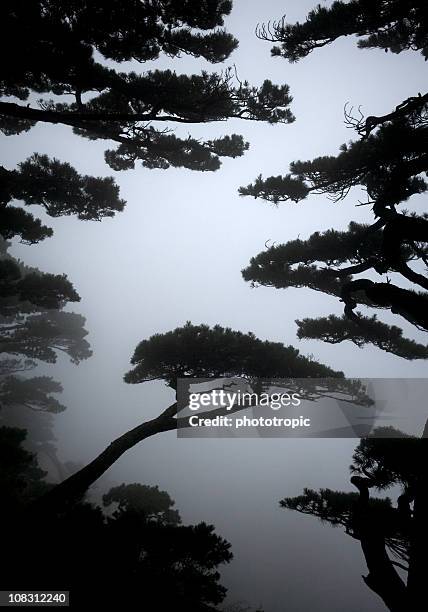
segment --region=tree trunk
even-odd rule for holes
[[[363,579],[367,586],[381,598],[388,609],[392,612],[409,612],[408,603],[408,594],[406,586],[393,565],[386,550],[385,538],[382,526],[371,511],[369,505],[370,498],[369,489],[372,485],[370,479],[356,476],[351,478],[351,482],[359,489],[359,498],[353,509],[352,520],[355,535],[360,540],[361,546],[369,572]]]
[[[127,432],[109,444],[107,448],[90,463],[56,486],[33,504],[31,509],[45,513],[50,511],[55,512],[60,511],[83,496],[87,489],[119,459],[123,454],[141,441],[158,433],[177,429],[177,421],[173,416],[177,410],[177,406],[175,402],[155,419],[143,423]]]
[[[360,535],[361,541],[361,545],[369,572],[368,576],[363,576],[364,581],[370,589],[380,596],[387,608],[392,612],[407,612],[411,609],[416,612],[416,609],[409,608],[408,603],[408,594],[406,586],[398,574],[391,562],[386,551],[384,538],[382,534],[376,533],[369,526],[363,529]]]
[[[417,482],[415,491],[413,523],[412,527],[410,547],[410,556],[408,582],[409,597],[412,611],[426,610],[428,594],[427,575],[428,529],[428,420],[421,440],[420,463],[420,475]]]

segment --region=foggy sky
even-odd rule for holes
[[[342,312],[338,299],[303,289],[250,288],[239,274],[251,257],[262,251],[267,240],[279,243],[331,228],[345,229],[350,220],[369,221],[373,218],[369,207],[354,207],[363,194],[355,189],[345,201],[335,205],[324,196],[311,196],[300,204],[274,206],[260,200],[238,197],[237,188],[253,181],[257,175],[286,174],[290,161],[337,153],[339,145],[356,136],[343,125],[343,105],[348,101],[369,115],[385,114],[403,99],[418,92],[427,67],[419,53],[406,52],[396,55],[375,50],[358,50],[353,38],[342,39],[295,64],[270,56],[270,45],[254,36],[255,24],[286,15],[289,22],[303,19],[316,0],[235,0],[232,14],[226,21],[227,29],[239,39],[239,47],[222,67],[189,57],[136,64],[121,64],[120,69],[172,68],[181,73],[216,71],[235,63],[240,79],[259,85],[265,79],[290,84],[296,123],[278,126],[234,120],[206,125],[174,126],[177,134],[203,138],[240,133],[250,142],[250,149],[241,159],[225,159],[217,173],[199,173],[182,169],[113,171],[104,163],[103,152],[108,143],[78,138],[69,127],[39,124],[27,134],[3,138],[2,163],[9,169],[36,151],[70,162],[80,173],[115,177],[128,204],[123,213],[101,222],[84,222],[71,218],[50,219],[36,206],[32,212],[55,230],[53,237],[31,247],[15,242],[10,253],[47,272],[68,274],[82,300],[68,309],[84,315],[94,356],[76,367],[60,356],[57,364],[44,369],[63,383],[66,412],[56,417],[60,458],[84,463],[96,456],[109,441],[140,422],[155,416],[174,399],[172,391],[159,383],[126,386],[122,379],[136,344],[145,337],[183,325],[187,320],[254,332],[260,338],[290,344],[350,376],[381,377],[426,377],[425,362],[408,362],[373,348],[359,349],[349,342],[334,346],[314,341],[297,341],[295,319]],[[358,543],[339,530],[321,525],[316,519],[279,509],[278,502],[282,497],[299,494],[304,486],[351,490],[347,471],[356,440],[180,439],[172,432],[149,439],[127,453],[106,475],[110,483],[137,482],[156,485],[172,494],[185,522],[205,521],[216,525],[217,532],[229,540],[236,559],[222,573],[232,601],[246,600],[253,606],[262,605],[266,612],[349,611],[382,611],[383,605],[360,579],[366,570]],[[399,325],[413,338],[415,331],[401,319],[382,313],[382,319]],[[408,204],[421,211],[422,199],[416,197]]]

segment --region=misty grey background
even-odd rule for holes
[[[301,204],[275,207],[261,201],[237,196],[237,188],[252,181],[260,173],[266,176],[285,173],[291,160],[336,153],[340,144],[356,135],[343,125],[343,104],[349,101],[371,115],[386,113],[406,97],[418,93],[426,67],[420,54],[408,52],[398,55],[358,50],[353,39],[345,38],[293,65],[280,58],[270,58],[270,44],[254,37],[255,24],[286,14],[289,22],[303,19],[316,0],[236,0],[226,27],[240,40],[240,46],[223,67],[236,64],[240,78],[259,85],[266,77],[277,83],[290,83],[296,123],[286,126],[234,121],[207,125],[176,126],[176,134],[209,138],[223,134],[242,133],[250,142],[250,149],[241,159],[225,160],[219,172],[199,173],[182,170],[133,170],[115,173],[103,161],[104,142],[92,142],[72,134],[72,128],[39,124],[24,136],[3,138],[2,163],[10,168],[37,150],[71,163],[82,173],[104,176],[114,175],[128,204],[123,213],[102,223],[43,218],[55,231],[54,237],[36,246],[13,245],[12,254],[45,271],[68,274],[83,300],[69,309],[85,315],[94,356],[76,368],[61,357],[48,373],[63,382],[66,412],[56,417],[60,458],[85,463],[101,451],[108,442],[131,427],[154,416],[173,399],[173,392],[159,383],[130,386],[121,381],[137,342],[157,332],[163,332],[187,322],[225,325],[246,332],[251,330],[260,338],[292,345],[350,376],[381,377],[426,377],[425,362],[409,362],[368,347],[362,350],[347,342],[339,346],[296,340],[295,318],[341,312],[336,299],[306,290],[251,289],[239,273],[270,239],[279,243],[332,227],[345,228],[350,220],[371,221],[369,207],[353,207],[363,195],[354,190],[344,203],[334,204],[323,196],[313,196]],[[279,509],[278,499],[300,493],[303,487],[326,487],[349,490],[348,467],[356,440],[252,439],[179,439],[171,432],[145,441],[118,461],[107,474],[108,483],[133,482],[156,484],[170,493],[186,522],[214,522],[218,532],[232,542],[234,561],[222,571],[224,584],[229,587],[229,601],[246,600],[253,606],[262,605],[267,612],[350,611],[381,611],[383,606],[361,581],[366,571],[359,545],[341,531],[322,525],[315,519]],[[221,69],[202,60],[185,57],[140,65],[121,65],[120,69],[170,68],[186,73]],[[384,318],[399,324],[414,338],[414,329],[390,315]],[[422,198],[413,198],[414,210],[421,210]]]

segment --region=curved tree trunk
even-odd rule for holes
[[[106,449],[91,462],[71,476],[56,486],[33,504],[32,510],[44,512],[51,511],[55,512],[60,511],[68,505],[81,498],[89,487],[117,461],[123,454],[141,441],[158,433],[177,429],[177,421],[174,417],[177,411],[177,406],[175,402],[160,415],[154,419],[143,423],[125,433],[109,444]]]
[[[367,586],[381,598],[390,612],[409,612],[408,601],[408,591],[406,585],[397,572],[388,555],[386,548],[385,537],[381,526],[370,511],[369,504],[369,489],[372,485],[369,478],[354,477],[350,480],[359,490],[359,499],[354,508],[352,519],[355,534],[360,541],[362,549],[369,572],[363,579]]]
[[[92,484],[101,476],[128,450],[143,440],[159,433],[189,426],[188,417],[177,418],[177,405],[175,401],[157,417],[141,424],[125,433],[109,444],[107,448],[91,462],[59,484],[37,500],[31,507],[32,511],[50,512],[54,513],[60,511],[81,498]],[[244,408],[237,402],[232,408],[221,407],[199,415],[201,417],[206,416],[212,418],[226,414],[230,415]]]

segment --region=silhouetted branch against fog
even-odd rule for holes
[[[338,372],[316,361],[299,354],[298,350],[291,346],[260,340],[250,333],[246,334],[216,325],[212,328],[205,325],[196,326],[188,323],[184,326],[163,334],[157,334],[137,345],[131,361],[134,367],[125,376],[125,382],[135,384],[155,379],[162,380],[175,392],[178,378],[210,378],[214,380],[223,377],[242,377],[250,382],[258,378],[278,379],[283,378],[332,378],[332,388],[325,391],[326,396],[336,389],[340,394],[348,394],[356,402],[365,402],[367,398],[362,391],[360,399],[355,398],[356,388],[352,381],[347,381],[342,372]],[[82,496],[91,485],[128,450],[143,440],[156,434],[177,429],[180,418],[176,418],[178,408],[175,401],[157,417],[138,425],[116,439],[94,460],[49,492],[36,503],[44,513],[49,509],[56,510]],[[221,408],[208,414],[211,418],[217,414],[224,414],[225,410]],[[321,390],[318,394],[313,394],[310,399],[316,400],[324,394]]]
[[[426,565],[426,548],[424,536],[426,528],[426,516],[420,516],[418,505],[426,496],[426,439],[407,435],[390,427],[374,429],[371,437],[363,439],[354,451],[350,482],[357,489],[358,493],[321,489],[317,491],[305,488],[302,495],[286,498],[280,501],[281,507],[317,517],[321,522],[342,526],[346,534],[359,541],[369,573],[363,579],[367,586],[377,594],[391,612],[404,612],[410,609],[417,609],[420,602],[421,583]],[[395,507],[389,498],[373,497],[369,492],[375,489],[384,490],[397,486],[401,489]],[[396,568],[406,571],[406,578],[401,577]]]
[[[425,192],[427,188],[428,154],[426,145],[428,132],[428,94],[418,93],[398,103],[392,111],[383,115],[364,117],[360,106],[357,111],[345,104],[345,125],[354,129],[361,138],[341,145],[339,154],[318,157],[312,160],[291,162],[288,174],[264,178],[260,175],[250,184],[239,189],[240,195],[263,199],[278,205],[283,202],[299,203],[312,194],[323,194],[337,202],[344,201],[354,188],[364,188],[375,219],[367,225],[350,222],[348,231],[315,232],[306,240],[297,239],[271,248],[252,258],[249,265],[242,273],[245,281],[278,288],[305,287],[337,297],[344,303],[344,317],[299,320],[299,338],[316,338],[332,343],[349,340],[360,346],[371,344],[405,359],[427,359],[427,346],[403,337],[401,329],[377,320],[378,314],[368,317],[355,309],[359,306],[388,310],[409,322],[419,330],[428,331],[427,306],[428,278],[426,274],[428,234],[428,215],[397,209],[411,197]],[[369,4],[362,0],[336,1],[330,7],[316,6],[303,23],[289,24],[285,18],[258,27],[259,38],[279,43],[272,50],[272,55],[284,57],[292,62],[302,59],[317,48],[333,43],[338,37],[357,34],[359,48],[379,48],[396,53],[409,49],[418,50],[428,58],[428,33],[425,17],[425,1],[414,2],[385,0]],[[389,272],[404,280],[404,288],[384,277]],[[358,277],[365,272],[372,272],[371,278]],[[373,281],[373,274],[382,278]]]

